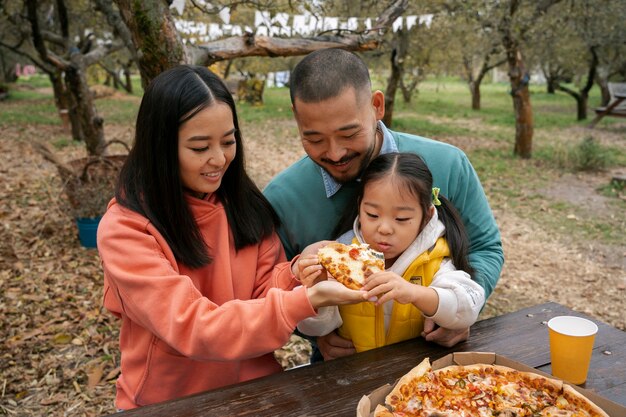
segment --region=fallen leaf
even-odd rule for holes
[[[15,398],[16,400],[20,400],[26,396],[29,392],[25,390],[26,391],[17,392],[19,393],[15,394]]]
[[[47,398],[44,399],[40,401],[40,404],[45,406],[50,405],[56,404],[60,402],[62,402],[66,400],[66,395],[61,393],[58,393],[51,397]]]
[[[102,364],[100,364],[89,369],[87,373],[88,378],[88,382],[87,385],[90,389],[95,387],[101,380],[103,375],[104,369],[103,371],[104,364],[100,363]]]
[[[107,381],[117,377],[119,375],[120,371],[120,367],[116,367],[116,368],[112,370],[106,375],[105,380],[107,380]]]
[[[71,342],[72,338],[73,337],[69,334],[65,333],[59,333],[54,336],[53,340],[55,344],[67,344]]]

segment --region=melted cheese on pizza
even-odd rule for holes
[[[320,263],[336,280],[349,287],[355,289],[360,288],[363,284],[366,277],[374,273],[379,272],[384,270],[384,254],[375,251],[365,244],[361,245],[354,244],[350,245],[346,245],[339,243],[332,243],[318,250],[318,256]]]

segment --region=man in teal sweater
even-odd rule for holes
[[[352,53],[337,49],[326,49],[311,53],[300,62],[292,72],[290,83],[291,100],[302,143],[307,155],[277,175],[265,188],[264,193],[276,211],[282,222],[279,234],[287,254],[290,259],[311,243],[336,238],[333,233],[339,220],[356,196],[359,178],[366,165],[377,155],[392,152],[412,152],[422,156],[432,173],[435,185],[453,203],[461,215],[470,240],[469,260],[476,272],[472,278],[484,287],[486,298],[491,294],[499,278],[504,258],[499,231],[476,172],[463,152],[454,146],[413,135],[391,131],[380,121],[384,115],[384,94],[380,91],[372,92],[368,69],[361,59]],[[351,342],[333,333],[317,339],[318,347],[326,360],[355,353]],[[433,322],[426,321],[424,337],[447,347],[469,338],[469,329],[461,330],[435,329]]]

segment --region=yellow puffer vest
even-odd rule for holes
[[[388,330],[385,335],[384,322],[384,311],[382,305],[377,307],[371,302],[364,302],[358,304],[339,306],[343,324],[339,329],[339,335],[353,342],[357,352],[360,352],[417,337],[422,333],[424,319],[421,311],[412,304],[402,304],[394,302]],[[443,259],[450,256],[450,251],[445,238],[439,238],[431,251],[426,251],[421,254],[412,262],[403,275],[403,278],[417,285],[429,286]]]

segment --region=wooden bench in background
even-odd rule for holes
[[[611,97],[608,106],[595,108],[596,116],[588,127],[593,128],[604,116],[621,117],[626,117],[626,82],[621,83],[609,82],[608,87]]]

